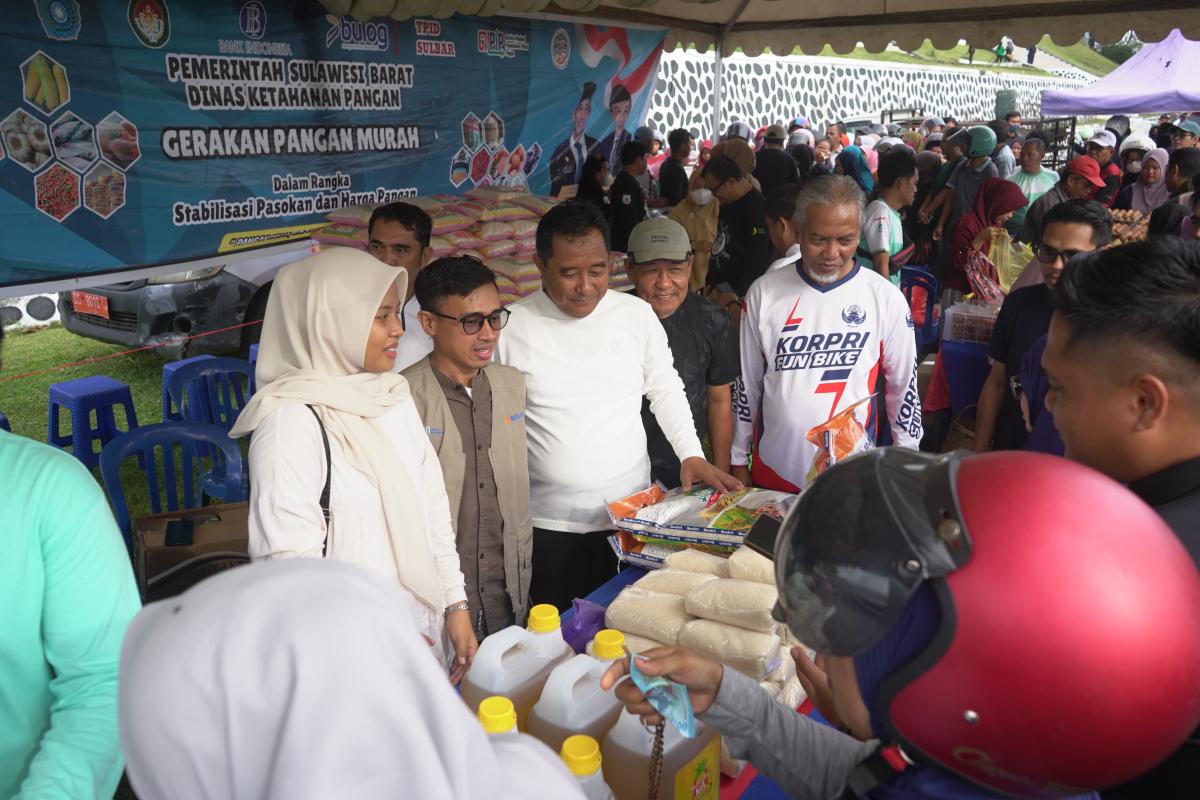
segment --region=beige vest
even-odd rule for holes
[[[523,376],[514,368],[491,363],[483,370],[489,382],[492,396],[492,439],[489,453],[503,522],[504,559],[507,590],[518,625],[525,625],[531,572],[532,530],[525,421],[525,388]],[[457,532],[457,519],[465,478],[465,459],[460,435],[441,386],[428,356],[403,371],[403,376],[408,380],[412,396],[433,447],[438,455],[449,501],[450,514]]]

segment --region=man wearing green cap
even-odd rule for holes
[[[1194,148],[1200,145],[1200,123],[1193,120],[1188,119],[1168,128],[1173,150],[1188,148]]]
[[[717,305],[688,290],[693,257],[686,229],[670,218],[656,218],[639,223],[629,237],[629,274],[634,283],[634,293],[651,305],[666,332],[675,368],[683,382],[698,437],[709,436],[714,465],[723,472],[729,472],[733,422],[731,386],[740,371],[738,340],[729,315]],[[647,436],[652,476],[669,487],[680,486],[680,462],[650,409],[648,401],[643,398],[642,417]]]

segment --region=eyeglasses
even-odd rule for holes
[[[1064,265],[1083,251],[1078,250],[1060,250],[1045,244],[1043,244],[1038,247],[1036,254],[1039,261],[1048,264],[1053,264],[1057,259],[1061,258]]]
[[[509,308],[500,308],[487,315],[476,313],[469,314],[460,318],[447,315],[434,311],[428,312],[435,316],[461,323],[464,333],[471,335],[479,333],[486,321],[493,331],[498,331],[506,325],[510,315]]]

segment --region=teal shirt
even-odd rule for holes
[[[140,604],[126,547],[101,489],[90,473],[74,458],[47,445],[0,431],[0,650],[0,798],[50,798],[72,800],[112,797],[123,768],[118,735],[117,674],[122,637]]]

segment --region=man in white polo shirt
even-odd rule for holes
[[[733,475],[747,484],[794,493],[805,487],[810,466],[820,450],[805,437],[811,429],[866,398],[856,415],[874,444],[883,411],[895,445],[916,449],[922,436],[921,407],[917,389],[917,351],[911,315],[901,291],[872,269],[859,266],[855,260],[865,200],[856,183],[846,176],[822,176],[807,183],[796,199],[795,223],[802,257],[794,264],[767,273],[755,282],[744,299],[740,338],[742,375],[734,399],[736,417],[731,462]],[[753,472],[748,466],[753,448]],[[873,396],[882,384],[882,396]]]
[[[610,266],[606,223],[596,210],[586,203],[567,201],[550,210],[538,223],[536,262],[542,276],[543,290],[513,306],[510,321],[497,348],[497,361],[518,368],[525,376],[532,518],[534,532],[530,603],[550,603],[563,610],[577,597],[585,596],[615,573],[615,557],[606,539],[612,530],[605,503],[645,488],[650,482],[650,464],[641,414],[643,396],[681,463],[680,480],[685,488],[700,482],[731,491],[739,482],[705,461],[683,384],[674,366],[666,334],[650,305],[634,296],[609,291]]]

